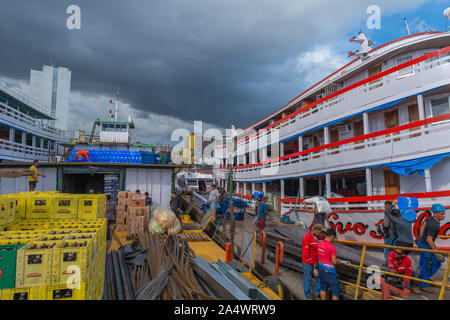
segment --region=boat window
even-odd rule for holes
[[[7,140],[9,140],[10,130],[10,128],[6,126],[0,124],[0,139]]]
[[[449,99],[449,97],[433,100],[431,102],[432,115],[433,117],[445,114],[450,112]]]
[[[22,141],[22,131],[16,129],[14,132],[14,142],[16,143],[20,143],[21,145]]]
[[[197,180],[188,180],[187,183],[189,186],[197,186]]]
[[[398,71],[397,74],[400,77],[409,75],[414,74],[414,66],[410,66],[410,67],[405,68]],[[397,61],[397,66],[410,61],[412,60],[412,56],[408,56],[406,57],[398,58]]]
[[[26,145],[31,146],[32,146],[33,139],[31,134],[26,134]]]

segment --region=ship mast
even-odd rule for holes
[[[115,121],[118,121],[118,113],[119,103],[118,105],[119,97],[119,89],[118,89],[116,94],[115,97]]]

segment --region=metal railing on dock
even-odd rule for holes
[[[425,249],[405,247],[387,245],[353,241],[343,240],[334,240],[334,242],[346,245],[363,247],[359,265],[348,263],[343,264],[358,270],[358,275],[356,284],[354,284],[341,280],[341,283],[351,286],[355,288],[354,300],[357,300],[359,295],[359,290],[362,290],[378,294],[381,293],[377,291],[363,286],[361,286],[362,270],[372,271],[391,276],[407,279],[440,287],[439,300],[444,300],[446,289],[450,287],[448,283],[448,279],[450,271],[450,252],[446,251],[438,250]],[[442,282],[431,281],[405,275],[368,267],[364,267],[364,263],[366,255],[367,247],[378,248],[399,249],[404,251],[424,253],[440,254],[447,257],[446,265]],[[395,297],[391,297],[397,300],[402,300],[401,298]]]

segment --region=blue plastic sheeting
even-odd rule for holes
[[[142,162],[144,164],[155,164],[160,163],[160,158],[159,154],[152,152],[144,151],[140,151]]]
[[[142,159],[140,151],[133,151],[111,150],[88,150],[88,155],[90,162],[107,163],[122,163],[143,164]],[[74,159],[75,153],[80,150],[72,150],[72,151],[68,158],[67,162],[87,162],[89,161],[84,157],[83,157],[82,161],[78,159]]]
[[[385,166],[389,167],[392,171],[400,175],[410,175],[416,172],[423,176],[425,169],[431,169],[434,165],[450,155],[450,153],[446,153],[444,154],[432,156],[416,159],[399,162],[387,164]]]

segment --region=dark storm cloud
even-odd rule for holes
[[[15,0],[2,2],[0,13],[0,58],[1,76],[28,81],[30,69],[46,64],[66,66],[72,70],[72,90],[93,94],[112,96],[116,88],[120,88],[122,100],[128,103],[143,117],[149,112],[185,120],[202,120],[221,127],[228,127],[232,123],[244,127],[282,106],[297,94],[305,86],[302,77],[295,69],[296,56],[316,45],[347,38],[345,34],[350,26],[354,29],[361,25],[354,22],[364,17],[366,6],[375,1],[291,1],[251,0],[245,1],[223,0],[147,1],[143,0],[111,1],[96,0],[82,1],[35,1]],[[66,25],[66,7],[75,3],[81,7],[81,30],[67,30]],[[351,10],[345,8],[342,2],[350,4]],[[423,1],[409,1],[412,6]]]

